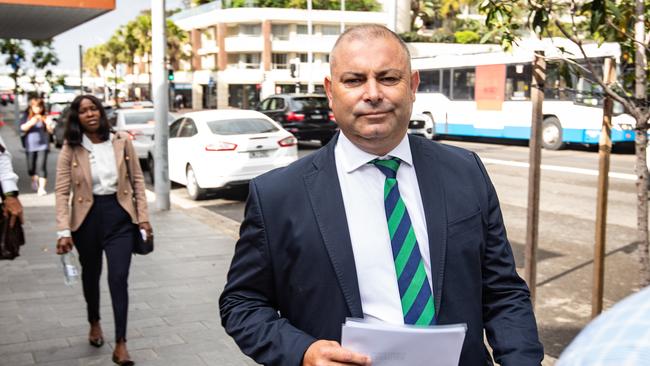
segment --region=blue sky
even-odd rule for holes
[[[79,61],[79,54],[78,49],[81,44],[85,49],[104,42],[109,38],[118,27],[134,19],[143,10],[151,8],[151,0],[116,0],[116,6],[114,10],[61,34],[54,38],[54,46],[60,61],[58,68],[65,71],[78,73]],[[181,7],[182,0],[166,0],[166,8],[171,9]]]

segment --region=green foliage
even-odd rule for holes
[[[466,44],[475,43],[479,43],[479,42],[481,38],[476,32],[469,30],[465,30],[461,31],[458,31],[454,33],[455,41],[457,43]]]
[[[14,80],[14,93],[19,94],[22,92],[18,84],[18,78],[23,74],[22,66],[25,60],[25,52],[22,40],[14,39],[0,39],[0,54],[6,55],[5,65],[11,65],[11,71],[9,75]]]

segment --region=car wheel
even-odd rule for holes
[[[203,199],[206,193],[206,190],[200,187],[197,182],[196,177],[191,165],[188,165],[186,172],[186,186],[188,194],[193,200],[198,200]]]
[[[552,150],[558,150],[564,147],[564,144],[562,138],[562,128],[559,120],[555,117],[548,117],[543,120],[542,126],[542,145],[545,149]]]

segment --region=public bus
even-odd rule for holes
[[[434,130],[437,136],[461,136],[528,140],[531,133],[532,108],[531,97],[532,66],[535,49],[544,50],[547,65],[543,107],[542,141],[544,148],[552,150],[561,149],[566,143],[599,144],[603,114],[602,104],[603,98],[600,86],[582,76],[562,77],[563,68],[569,64],[564,61],[569,53],[576,64],[587,65],[577,48],[565,43],[563,53],[558,50],[558,40],[547,39],[542,41],[523,43],[511,52],[476,50],[466,49],[461,53],[412,58],[412,68],[420,72],[420,80],[413,112],[429,115],[434,120]],[[622,105],[615,103],[611,134],[613,143],[633,142],[635,121],[630,115],[622,114]],[[585,49],[589,59],[601,73],[605,57],[620,58],[620,47],[614,43],[604,43],[599,47],[595,44],[586,44]]]

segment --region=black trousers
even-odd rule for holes
[[[49,152],[48,150],[44,150],[40,151],[26,152],[27,163],[28,169],[28,175],[32,176],[36,175],[42,178],[47,178],[47,159]]]
[[[108,283],[111,296],[115,325],[115,334],[116,340],[126,340],[126,334],[128,307],[128,278],[134,242],[134,236],[136,228],[129,215],[119,204],[116,195],[95,195],[93,205],[84,221],[78,230],[72,233],[74,244],[77,249],[82,270],[82,280],[84,297],[87,304],[88,322],[94,322],[100,320],[100,289],[99,282],[102,270],[102,252],[106,253],[108,272]]]

